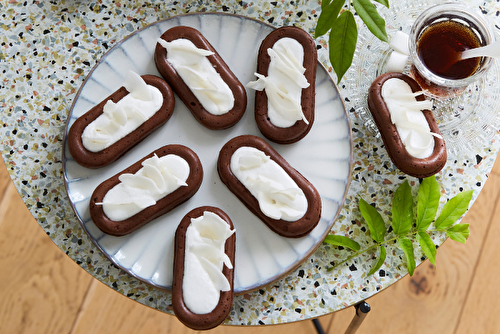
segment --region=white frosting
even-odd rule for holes
[[[158,200],[171,193],[182,186],[187,186],[186,182],[190,172],[190,168],[188,162],[182,158],[173,154],[166,155],[159,158],[156,154],[152,157],[142,162],[142,168],[134,174],[123,174],[119,176],[120,183],[109,190],[104,197],[102,203],[104,212],[107,217],[114,221],[121,221],[129,218],[146,208],[155,205]]]
[[[310,124],[303,114],[301,102],[302,89],[309,87],[310,84],[304,75],[305,69],[303,66],[304,50],[301,44],[294,39],[286,37],[278,40],[273,46],[267,50],[271,59],[270,62],[267,77],[257,73],[258,80],[247,83],[247,87],[261,91],[265,89],[266,95],[268,99],[268,115],[272,124],[281,128],[286,128],[292,126],[298,121],[303,120],[306,124]]]
[[[432,133],[425,117],[421,110],[432,108],[432,101],[428,100],[422,101],[417,101],[415,97],[422,94],[422,92],[413,93],[411,87],[403,80],[396,78],[391,78],[384,82],[381,93],[391,115],[391,121],[396,127],[400,137],[410,155],[421,159],[429,157],[434,152],[434,137],[442,137],[438,134]]]
[[[234,96],[228,84],[222,79],[220,75],[214,68],[207,56],[213,55],[213,52],[206,50],[197,48],[190,40],[181,38],[168,42],[162,39],[157,40],[161,45],[167,49],[167,60],[174,68],[184,82],[190,89],[199,101],[205,110],[214,115],[221,115],[226,113],[234,107]]]
[[[282,219],[286,221],[295,221],[303,217],[307,210],[308,206],[307,199],[303,192],[283,168],[263,152],[255,148],[243,146],[236,150],[231,157],[230,166],[232,172],[236,177],[250,192],[258,201],[260,209],[266,216],[277,220]]]
[[[230,291],[230,284],[222,272],[224,263],[230,269],[234,268],[229,258],[225,253],[225,242],[234,232],[224,220],[213,212],[205,211],[201,217],[191,219],[191,223],[188,227],[186,233],[184,270],[182,290],[184,303],[191,312],[198,314],[205,314],[209,313],[217,306],[220,296],[220,291]]]
[[[136,129],[155,114],[161,107],[163,103],[163,97],[159,89],[151,85],[147,85],[139,75],[131,71],[129,71],[125,79],[124,86],[129,93],[119,101],[115,103],[110,100],[104,105],[103,113],[88,125],[84,130],[82,136],[83,147],[92,152],[97,152],[101,151],[115,143]]]

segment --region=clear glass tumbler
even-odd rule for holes
[[[465,29],[477,39],[478,46],[485,46],[495,41],[495,34],[491,24],[485,16],[478,11],[464,4],[457,2],[450,2],[433,6],[424,11],[416,20],[411,28],[409,42],[410,56],[412,64],[410,74],[421,86],[425,90],[432,96],[439,99],[445,99],[453,97],[464,91],[467,86],[481,78],[492,66],[494,59],[487,57],[482,57],[477,64],[477,67],[468,76],[464,77],[443,76],[430,69],[422,58],[422,36],[439,26],[440,38],[444,41],[448,39],[454,32],[446,29],[457,25]],[[442,66],[450,66],[445,63],[446,57],[452,57],[446,51],[446,49],[438,48],[434,50],[440,50],[439,58],[444,62]]]

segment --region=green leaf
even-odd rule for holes
[[[329,58],[338,79],[336,83],[339,83],[347,70],[351,66],[356,46],[358,34],[356,22],[353,14],[349,11],[343,11],[333,23],[329,37]]]
[[[383,5],[388,8],[389,8],[389,1],[387,0],[373,0]]]
[[[380,268],[383,264],[386,258],[386,250],[384,246],[383,245],[379,245],[379,252],[380,252],[377,263],[375,264],[367,275],[369,276],[373,274],[378,270],[380,269]]]
[[[414,252],[412,243],[409,239],[405,238],[400,238],[398,241],[399,245],[401,249],[404,253],[405,254],[406,262],[409,274],[412,276],[416,267],[416,264],[414,256]]]
[[[324,240],[323,242],[331,244],[336,246],[340,246],[348,248],[355,251],[359,251],[360,249],[360,244],[355,241],[347,237],[338,235],[328,235]]]
[[[429,226],[435,218],[439,205],[440,193],[440,189],[439,185],[434,176],[423,179],[425,180],[420,184],[418,191],[417,214],[416,226],[418,231],[425,231]]]
[[[315,31],[314,37],[317,38],[327,33],[331,28],[334,22],[337,18],[339,14],[341,9],[345,2],[345,0],[333,0],[332,2],[326,1],[322,2],[322,7],[321,13],[318,19]],[[323,8],[324,3],[328,3],[324,6]]]
[[[436,265],[436,247],[430,236],[425,232],[422,231],[417,233],[417,240],[420,245],[422,250],[429,260],[435,267]]]
[[[356,12],[366,25],[371,32],[379,39],[384,42],[388,42],[388,37],[386,31],[385,25],[385,21],[379,14],[375,6],[368,0],[353,0],[353,4]]]
[[[457,224],[448,229],[446,232],[449,238],[455,241],[460,242],[465,244],[465,243],[469,236],[470,232],[469,228],[469,224]]]
[[[407,179],[398,188],[395,193],[393,198],[392,211],[392,225],[394,233],[399,236],[405,236],[410,230],[412,226],[413,220],[413,199],[410,186]]]
[[[362,198],[360,198],[359,203],[359,208],[362,215],[366,222],[367,222],[371,237],[378,243],[384,242],[384,237],[386,233],[385,223],[382,217],[378,211],[374,207],[369,204]]]
[[[434,225],[436,229],[441,231],[446,229],[457,221],[468,209],[470,201],[472,197],[473,191],[469,190],[458,194],[447,202],[444,206],[440,215],[436,220]]]
[[[321,10],[322,10],[331,3],[331,0],[323,0],[321,3]]]

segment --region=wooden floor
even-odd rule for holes
[[[0,333],[54,333],[121,333],[189,333],[193,332],[180,324],[175,317],[153,310],[120,295],[94,279],[71,260],[51,242],[25,207],[10,180],[5,167],[0,158]],[[500,317],[497,312],[500,307],[500,288],[496,286],[500,272],[499,258],[500,248],[500,162],[494,168],[482,192],[465,219],[471,226],[471,235],[466,245],[447,240],[438,250],[436,271],[427,261],[417,268],[413,277],[408,277],[368,300],[372,310],[357,333],[500,333]],[[244,327],[220,326],[212,333],[265,333],[282,334],[315,333],[311,320],[293,324],[274,326]],[[343,333],[355,312],[351,308],[319,319],[327,333]]]

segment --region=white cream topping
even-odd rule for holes
[[[202,216],[191,219],[191,223],[188,227],[186,233],[184,270],[182,290],[184,302],[187,308],[194,313],[199,314],[206,314],[211,312],[218,304],[220,297],[220,291],[230,291],[230,284],[222,272],[224,264],[231,269],[233,268],[231,261],[225,252],[225,241],[236,231],[230,229],[229,225],[220,217],[213,212],[205,211]]]
[[[103,113],[88,125],[84,130],[82,134],[83,147],[92,152],[99,152],[112,145],[132,132],[155,114],[161,107],[163,103],[163,97],[159,89],[151,85],[147,85],[139,75],[129,70],[126,77],[123,85],[129,93],[119,101],[115,103],[110,100],[104,105]]]
[[[307,210],[308,206],[307,198],[303,192],[283,168],[263,152],[255,148],[243,146],[237,149],[231,157],[230,166],[232,172],[236,177],[250,192],[258,201],[260,209],[266,216],[276,220],[295,221],[303,217]]]
[[[204,49],[198,49],[191,40],[179,38],[170,42],[160,39],[158,41],[167,51],[167,60],[174,68],[184,82],[190,89],[199,101],[205,110],[214,115],[221,115],[226,113],[234,107],[234,96],[230,88],[213,66],[207,57],[215,53]]]
[[[123,174],[119,176],[120,183],[109,190],[104,197],[102,203],[104,212],[107,217],[114,221],[121,221],[129,218],[146,208],[155,205],[158,200],[171,193],[182,186],[187,186],[186,182],[190,172],[190,168],[188,162],[179,156],[172,154],[165,155],[160,158],[156,154],[151,158],[147,159],[142,162],[142,168],[134,174]]]
[[[304,75],[305,69],[303,66],[304,50],[301,44],[294,39],[286,37],[278,40],[273,46],[267,50],[271,59],[268,70],[268,77],[255,73],[258,80],[247,83],[247,87],[260,91],[265,90],[268,101],[268,115],[272,124],[281,128],[286,128],[292,126],[298,121],[303,120],[307,125],[309,123],[302,111],[301,99],[302,95],[302,89],[309,87],[310,84]]]
[[[432,108],[432,101],[428,100],[422,101],[417,101],[415,97],[422,94],[422,92],[413,93],[411,87],[403,80],[396,78],[392,78],[385,81],[382,87],[381,94],[389,110],[392,122],[397,128],[399,135],[409,154],[417,158],[423,159],[428,157],[434,152],[434,137],[442,138],[440,135],[432,132],[422,110]]]

